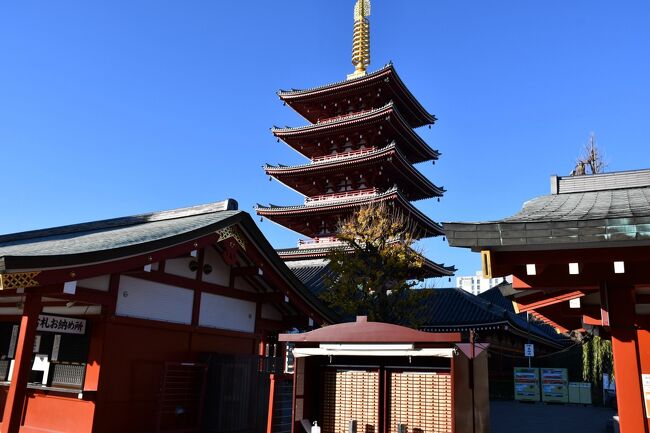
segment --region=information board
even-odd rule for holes
[[[541,368],[542,401],[547,402],[568,403],[568,374],[567,369],[561,368]]]
[[[534,368],[514,367],[514,390],[515,400],[520,401],[540,401],[540,393],[539,370],[538,368]]]

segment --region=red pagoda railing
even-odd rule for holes
[[[322,118],[321,118],[317,120],[317,124],[336,121],[355,116],[358,116],[367,112],[373,111],[374,109],[370,108],[372,109],[361,110],[348,113],[332,117]]]
[[[370,148],[360,149],[358,150],[346,152],[313,157],[311,158],[312,162],[317,162],[334,159],[345,158],[361,155],[373,152],[377,150],[376,146]]]
[[[318,237],[310,239],[300,239],[298,242],[298,249],[313,249],[343,245],[347,244],[343,241],[339,240],[336,237],[332,236],[330,237]]]
[[[314,204],[322,202],[331,201],[336,201],[363,196],[368,196],[375,195],[380,191],[376,188],[370,188],[366,189],[344,192],[346,193],[338,193],[321,195],[305,198],[305,205]]]

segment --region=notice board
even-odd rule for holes
[[[541,368],[542,401],[547,402],[568,403],[568,373],[566,368]]]
[[[540,401],[540,393],[539,368],[534,368],[514,367],[514,392],[515,400],[520,401]]]

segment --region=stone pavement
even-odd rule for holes
[[[490,405],[491,433],[602,433],[613,432],[610,421],[615,414],[615,410],[611,408],[606,408],[571,404],[561,405],[537,403],[521,403],[513,401],[492,401]]]

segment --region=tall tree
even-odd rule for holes
[[[382,203],[363,207],[350,218],[341,224],[337,238],[343,242],[344,246],[332,251],[329,256],[332,275],[326,283],[329,288],[321,296],[328,304],[343,313],[351,315],[367,315],[371,320],[416,326],[420,297],[419,291],[411,289],[417,282],[412,279],[418,274],[424,262],[422,255],[413,246],[415,239],[414,228],[409,225],[409,219],[395,210],[390,206]]]

